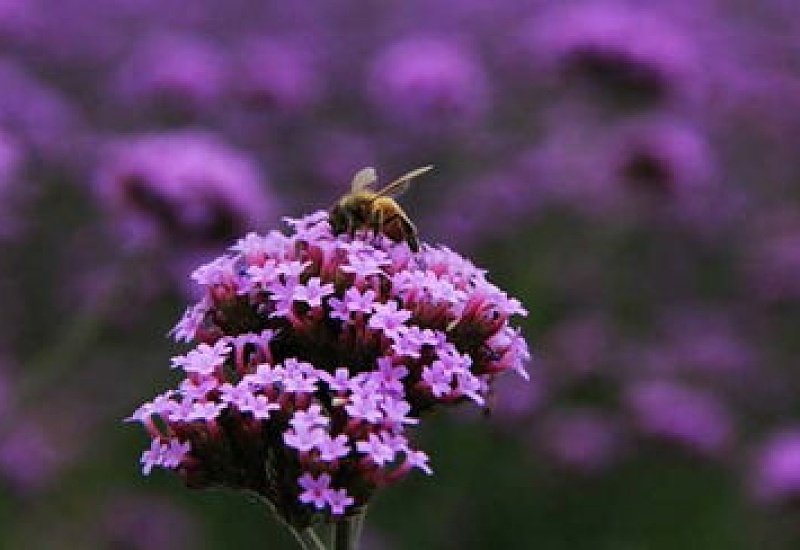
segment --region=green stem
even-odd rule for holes
[[[366,511],[362,511],[355,515],[343,518],[336,523],[335,530],[335,541],[334,550],[358,550]]]
[[[319,538],[311,527],[302,530],[298,530],[293,527],[289,526],[290,530],[300,545],[303,550],[327,550],[325,545]]]

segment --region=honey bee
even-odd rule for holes
[[[329,217],[334,234],[349,233],[352,237],[357,229],[371,229],[375,234],[382,233],[396,242],[406,241],[413,253],[420,251],[416,228],[406,214],[394,199],[409,188],[411,180],[431,170],[433,166],[425,166],[408,172],[379,190],[372,189],[377,180],[375,168],[365,168],[356,173],[351,183],[350,192],[342,197],[330,210]]]

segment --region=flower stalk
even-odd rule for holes
[[[298,530],[291,526],[288,526],[291,532],[298,542],[302,550],[330,550],[313,529],[310,527]]]
[[[364,521],[366,513],[365,508],[352,515],[338,520],[335,525],[334,546],[334,550],[358,550]]]

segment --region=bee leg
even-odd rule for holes
[[[401,216],[401,223],[403,227],[405,235],[405,239],[408,245],[412,252],[416,253],[420,251],[416,228],[407,218]]]
[[[374,221],[373,230],[375,237],[379,234],[384,226],[385,226],[387,222],[384,218],[384,211],[380,210],[376,212]]]
[[[354,216],[348,212],[346,216],[347,233],[352,240],[355,237],[356,225]]]
[[[420,251],[419,243],[415,233],[410,232],[407,234],[406,241],[412,252],[416,253]]]
[[[419,245],[415,226],[408,220],[408,218],[399,214],[393,214],[386,219],[383,223],[383,227],[387,227],[394,221],[399,220],[400,223],[403,229],[403,234],[409,247],[414,253],[419,252]]]
[[[378,209],[374,214],[370,224],[373,232],[373,240],[376,240],[382,229],[385,225],[384,216],[384,212]]]

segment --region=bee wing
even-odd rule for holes
[[[358,171],[355,175],[351,183],[351,191],[355,192],[367,189],[377,181],[377,174],[375,168],[371,167],[367,167]]]
[[[410,185],[411,180],[433,169],[433,166],[428,165],[411,171],[390,183],[376,193],[379,196],[395,197],[400,195],[406,191]]]

